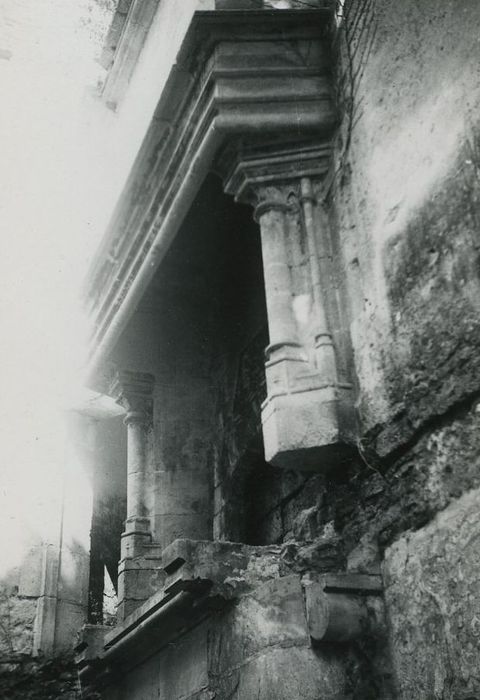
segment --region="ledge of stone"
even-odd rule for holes
[[[348,641],[370,631],[369,599],[378,599],[382,592],[381,576],[345,573],[319,574],[308,580],[292,572],[281,556],[281,548],[277,546],[254,547],[238,543],[178,539],[163,551],[162,558],[166,578],[163,587],[126,618],[122,624],[112,629],[87,627],[84,636],[84,643],[78,647],[78,665],[83,686],[87,688],[93,681],[96,688],[108,685],[112,673],[119,669],[127,670],[187,633],[214,612],[237,608],[231,605],[234,601],[241,606],[252,597],[256,599],[265,586],[280,590],[289,582],[298,588],[300,598],[306,602],[297,608],[303,611],[298,622],[310,630],[310,636],[313,641],[320,641],[324,638],[336,641]]]

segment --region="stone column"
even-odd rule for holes
[[[299,341],[296,322],[293,310],[292,286],[288,250],[289,243],[288,238],[289,233],[287,219],[288,208],[287,199],[288,193],[286,189],[281,187],[262,187],[257,190],[257,203],[254,214],[255,220],[260,224],[267,311],[270,342],[266,350],[266,371],[268,395],[271,396],[279,392],[287,391],[299,370],[308,371],[306,354]]]
[[[127,444],[127,518],[125,522],[125,528],[122,538],[121,555],[123,559],[143,555],[145,546],[151,544],[151,525],[146,500],[147,434],[152,422],[152,409],[153,403],[152,396],[154,380],[153,375],[128,371],[122,371],[117,374],[112,389],[115,400],[126,409],[125,423],[128,431]]]
[[[309,265],[312,282],[312,290],[314,310],[314,330],[316,367],[323,380],[328,383],[334,383],[338,381],[336,357],[332,336],[330,332],[327,318],[325,296],[322,284],[322,279],[317,242],[317,235],[315,219],[315,208],[319,205],[314,194],[311,178],[303,177],[300,184],[300,202],[303,209],[303,218],[308,248]]]
[[[355,425],[352,384],[339,381],[335,346],[329,324],[328,303],[329,286],[323,278],[317,239],[327,247],[328,231],[323,229],[322,216],[314,193],[313,180],[319,183],[329,168],[329,148],[323,144],[304,143],[297,146],[240,146],[224,153],[217,168],[224,173],[225,190],[238,200],[250,203],[255,207],[255,218],[260,225],[270,343],[267,352],[266,372],[267,398],[262,407],[262,422],[266,460],[280,467],[305,471],[312,470],[325,471],[344,461],[355,440]],[[310,300],[308,320],[295,314],[294,304],[296,296],[301,303]]]
[[[121,621],[158,590],[164,580],[159,547],[152,543],[151,524],[151,514],[149,509],[147,488],[148,434],[152,426],[153,412],[153,391],[154,377],[149,374],[127,371],[118,372],[111,393],[126,410],[125,423],[127,427],[127,517],[121,543],[121,557],[118,570],[118,599],[117,618]]]

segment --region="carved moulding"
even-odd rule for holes
[[[91,269],[86,285],[86,303],[94,320],[95,330],[91,343],[91,370],[108,355],[146,289],[219,151],[228,140],[243,134],[282,138],[290,133],[324,135],[332,134],[335,122],[329,75],[331,70],[328,46],[329,13],[318,11],[238,11],[196,12],[165,87],[137,158]]]
[[[329,28],[332,14],[323,10],[243,11],[196,12],[145,139],[90,276],[88,296],[96,328],[92,343],[91,370],[96,369],[109,353],[141,299],[209,170],[217,166],[220,153],[234,152],[240,138],[243,144],[242,156],[231,162],[231,171],[225,180],[226,191],[253,204],[262,233],[263,255],[270,260],[265,268],[267,304],[271,337],[266,366],[268,397],[262,412],[267,460],[280,466],[297,469],[323,469],[335,466],[347,445],[354,441],[354,426],[350,385],[337,374],[335,349],[322,296],[323,281],[317,264],[318,208],[315,190],[325,173],[335,117],[330,80]],[[314,311],[309,323],[311,339],[300,338],[296,322],[288,308],[296,294],[294,277],[301,278],[301,269],[309,270],[302,294],[310,297]],[[309,251],[306,258],[293,275],[289,257],[299,238]]]

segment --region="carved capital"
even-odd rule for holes
[[[234,196],[237,201],[248,203],[255,207],[257,220],[267,209],[280,209],[287,210],[298,205],[302,197],[301,181],[307,178],[319,180],[326,176],[330,160],[330,146],[328,142],[318,144],[302,142],[285,146],[277,144],[263,147],[241,144],[224,152],[218,162],[218,169],[224,180],[225,191]]]
[[[278,211],[284,213],[288,212],[290,204],[292,188],[284,185],[274,186],[252,186],[252,189],[255,194],[256,199],[254,213],[254,220],[259,223],[262,216],[266,213],[273,211]]]
[[[123,407],[127,412],[125,419],[127,425],[133,423],[141,424],[147,422],[151,416],[153,401],[152,397],[154,384],[154,377],[150,374],[124,370],[117,372],[110,389],[110,393],[117,403]]]

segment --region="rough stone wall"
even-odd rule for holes
[[[3,581],[0,590],[0,658],[4,659],[14,655],[23,654],[31,654],[33,650],[33,641],[35,620],[37,608],[37,598],[27,594],[29,593],[19,586],[19,577],[11,574],[8,581]]]
[[[392,652],[401,698],[477,698],[480,689],[479,652],[480,620],[479,605],[480,586],[479,579],[480,564],[478,547],[479,531],[480,491],[476,490],[465,495],[435,517],[433,521],[419,531],[406,533],[387,552],[385,562],[385,582],[392,640]]]
[[[76,668],[71,658],[59,658],[47,660],[33,659],[26,657],[15,657],[4,659],[0,662],[0,696],[4,700],[56,700],[60,698],[67,700],[76,700],[81,697]]]
[[[338,169],[331,190],[343,256],[343,271],[349,292],[351,328],[360,393],[362,432],[375,437],[375,447],[383,457],[413,438],[426,423],[474,393],[475,349],[478,338],[474,332],[478,278],[475,266],[476,245],[474,236],[478,197],[475,111],[479,101],[478,86],[477,38],[472,28],[478,19],[478,5],[470,2],[372,2],[348,2],[349,37],[341,39],[343,68],[348,74],[353,70],[353,86],[339,86],[343,95],[344,121],[336,152]],[[348,53],[354,65],[348,66]]]
[[[158,698],[190,700],[254,700],[340,700],[364,700],[375,697],[390,698],[389,694],[380,689],[380,696],[366,665],[365,645],[352,646],[323,644],[313,647],[309,638],[300,576],[294,574],[271,578],[277,568],[266,554],[265,581],[219,608],[187,633],[169,643],[163,650],[153,654],[123,675],[120,668],[103,693],[104,700],[127,700],[138,697],[147,700]],[[241,574],[235,580],[242,581]]]
[[[383,560],[391,646],[398,696],[409,700],[475,698],[480,691],[477,669],[479,659],[474,598],[480,569],[471,543],[475,541],[479,478],[478,399],[479,300],[478,247],[479,186],[478,171],[478,106],[480,101],[477,26],[480,19],[480,6],[471,2],[393,2],[389,0],[345,3],[338,42],[341,60],[337,84],[343,120],[336,144],[334,173],[328,201],[341,255],[340,270],[350,304],[348,309],[357,381],[360,428],[358,460],[347,465],[343,474],[330,474],[324,482],[313,476],[306,491],[312,493],[314,480],[319,488],[310,519],[318,533],[329,522],[340,539],[348,567],[373,570]]]

